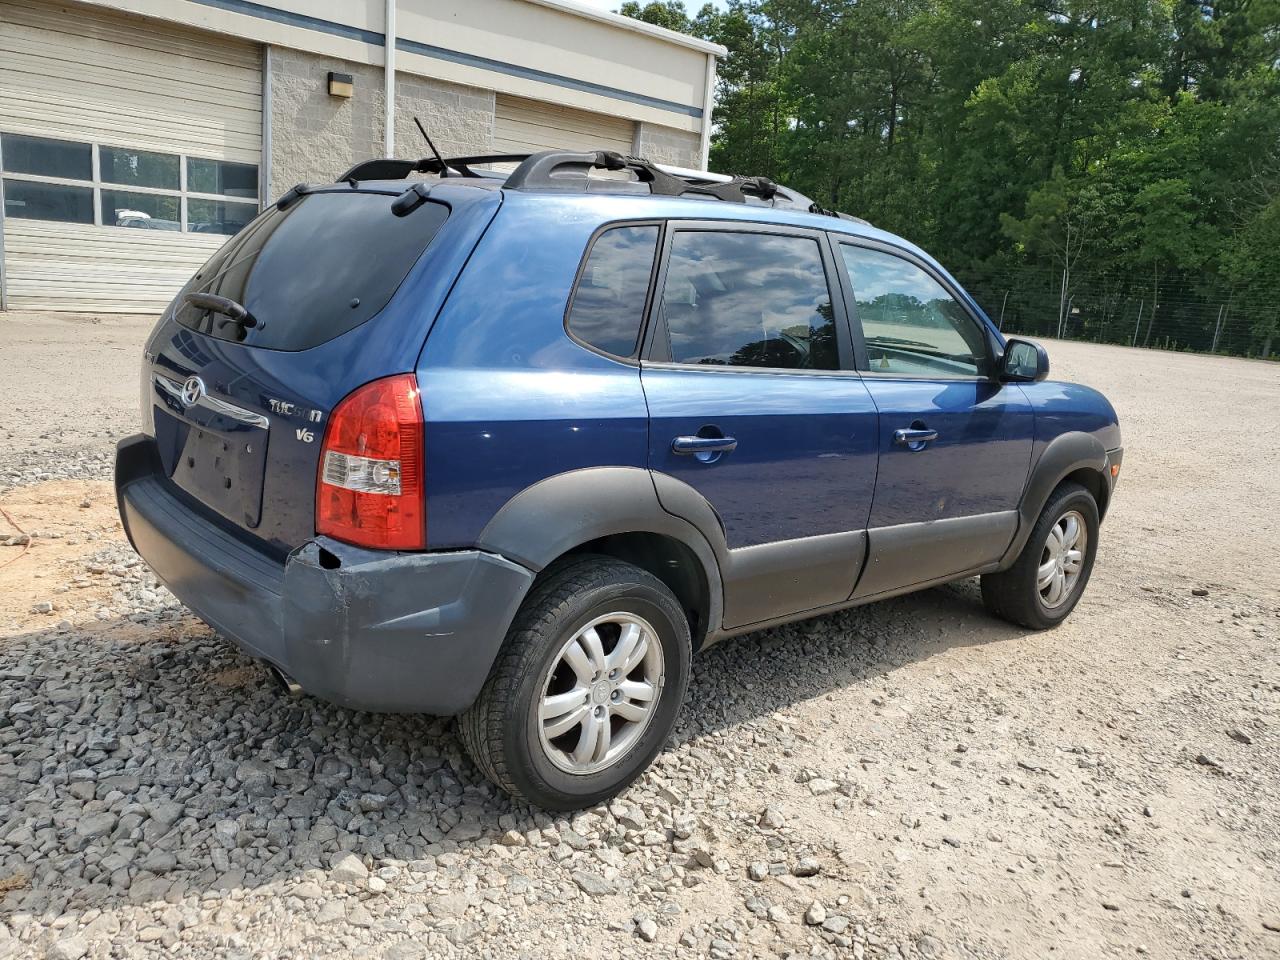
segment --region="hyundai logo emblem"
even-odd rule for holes
[[[197,376],[189,376],[183,384],[181,392],[181,399],[185,406],[190,406],[198,402],[206,393],[205,383]]]

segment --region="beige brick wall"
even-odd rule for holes
[[[383,78],[381,68],[284,48],[271,48],[271,82],[272,166],[270,196],[274,199],[298,182],[329,182],[355,162],[383,155]],[[395,153],[402,157],[420,157],[430,153],[412,119],[419,116],[439,150],[447,157],[492,151],[494,145],[495,92],[400,72],[396,77]],[[701,165],[699,135],[649,123],[637,123],[637,154],[657,162],[695,168]],[[328,96],[327,75],[330,70],[352,75],[355,93],[350,100]]]
[[[381,68],[284,48],[270,49],[272,158],[271,195],[273,199],[300,182],[330,182],[357,161],[383,155],[383,84]],[[329,71],[352,74],[355,94],[349,99],[330,97],[326,78]]]
[[[396,155],[403,157],[425,157],[431,153],[414,123],[415,115],[421,120],[436,147],[446,157],[490,152],[492,148],[495,110],[495,92],[398,72],[396,78],[396,104],[395,125]]]
[[[382,68],[276,47],[271,51],[272,91],[272,198],[299,182],[329,182],[357,161],[384,155],[384,88]],[[495,105],[495,93],[400,72],[396,81],[395,153],[402,157],[420,157],[429,153],[412,119],[418,115],[439,149],[447,156],[489,151],[492,147]],[[327,90],[327,75],[331,70],[352,75],[355,95],[349,99],[330,97]]]
[[[653,162],[696,169],[701,167],[700,135],[696,133],[682,131],[645,122],[637,123],[637,151],[638,155]]]

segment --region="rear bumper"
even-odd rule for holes
[[[185,499],[161,473],[153,439],[143,434],[122,440],[117,449],[116,486],[120,515],[131,544],[168,588],[204,621],[249,653],[274,665],[308,692],[353,709],[450,715],[469,707],[478,693],[534,574],[525,568],[494,554],[477,551],[414,554],[364,550],[318,536],[281,561],[241,538]]]

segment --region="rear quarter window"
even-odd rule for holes
[[[384,307],[449,216],[448,206],[429,201],[401,218],[391,213],[392,195],[341,190],[308,194],[282,210],[269,208],[226,243],[200,270],[180,296],[174,317],[179,323],[211,336],[264,348],[294,351],[311,348],[362,325]],[[183,294],[206,291],[241,303],[260,324],[250,329],[227,321],[226,317],[182,302]]]
[[[581,341],[605,353],[624,358],[633,357],[637,350],[659,235],[659,227],[653,224],[612,227],[597,235],[584,263],[571,299],[566,325],[571,334]]]

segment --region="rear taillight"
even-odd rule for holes
[[[367,383],[347,396],[334,411],[328,423],[321,452],[316,495],[316,532],[366,548],[403,550],[425,548],[425,519],[423,446],[423,421],[417,381],[413,374],[402,374]]]

